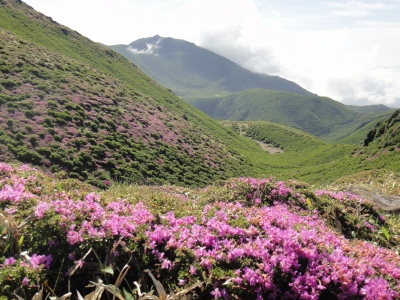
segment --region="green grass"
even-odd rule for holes
[[[233,121],[223,121],[222,123],[255,140],[271,144],[283,149],[285,153],[271,154],[267,162],[269,168],[270,174],[263,174],[264,176],[273,175],[281,179],[295,179],[305,181],[319,186],[328,184],[338,178],[367,170],[387,170],[395,172],[400,172],[399,150],[394,149],[390,151],[385,148],[379,149],[373,145],[366,147],[347,144],[330,144],[320,140],[311,135],[296,129],[280,124],[270,122],[252,121],[237,122]]]
[[[388,117],[394,111],[376,112],[356,112],[347,108],[347,106],[341,103],[325,97],[299,95],[291,93],[258,89],[254,89],[225,96],[209,98],[187,98],[187,102],[193,105],[207,114],[218,120],[255,121],[270,121],[293,127],[309,133],[328,142],[333,142],[338,141],[348,136],[361,128],[372,129],[375,120],[384,116]],[[360,142],[360,135],[347,141],[353,141]]]
[[[215,180],[244,176],[276,176],[283,179],[293,178],[316,184],[325,184],[342,176],[376,168],[399,171],[397,146],[384,142],[380,146],[362,147],[346,144],[331,145],[325,142],[329,134],[336,139],[345,134],[344,127],[351,133],[359,126],[363,130],[374,124],[374,114],[365,114],[346,109],[344,105],[330,99],[263,90],[253,90],[208,101],[221,108],[221,117],[231,113],[233,118],[257,119],[267,115],[296,128],[319,133],[324,142],[300,131],[270,123],[266,125],[255,123],[248,127],[247,135],[253,139],[268,142],[284,149],[285,153],[277,155],[266,153],[255,142],[232,129],[223,126],[161,86],[120,55],[93,42],[73,31],[56,23],[31,9],[23,3],[4,1],[0,9],[1,43],[1,67],[0,106],[2,121],[0,125],[0,156],[3,161],[17,160],[38,165],[62,177],[67,176],[84,180],[105,188],[108,181],[121,180],[137,183],[203,186]],[[276,114],[276,107],[282,107],[285,115]],[[260,105],[267,103],[273,107],[260,109]],[[381,112],[379,117],[383,118],[390,112]],[[356,139],[361,139],[361,130]]]
[[[256,173],[265,167],[264,159],[267,155],[253,143],[220,125],[209,117],[186,103],[150,78],[120,55],[93,42],[71,30],[34,11],[24,4],[6,0],[0,8],[2,65],[0,99],[3,121],[0,126],[1,155],[3,160],[15,159],[48,167],[53,172],[58,172],[101,185],[104,180],[121,179],[141,182],[150,180],[152,184],[164,182],[192,185],[203,185],[213,180]],[[25,125],[30,126],[31,132],[27,132]]]

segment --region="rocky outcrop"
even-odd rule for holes
[[[391,195],[385,194],[369,186],[365,185],[349,185],[346,191],[358,196],[363,199],[372,202],[380,208],[392,212],[396,212],[396,213],[400,212],[400,195]]]

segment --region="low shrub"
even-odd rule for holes
[[[304,298],[395,299],[400,295],[400,258],[396,252],[359,239],[348,240],[329,225],[317,202],[341,203],[344,207],[361,201],[350,193],[323,191],[312,192],[306,184],[295,182],[286,183],[272,179],[241,178],[219,183],[201,190],[187,189],[174,186],[142,187],[129,185],[111,186],[108,191],[99,192],[72,179],[63,180],[47,178],[28,166],[16,166],[0,163],[0,205],[17,223],[30,216],[31,221],[26,224],[17,240],[23,253],[6,251],[6,255],[0,258],[0,286],[9,288],[0,290],[0,295],[7,297],[18,287],[17,293],[30,298],[36,291],[37,280],[45,293],[53,293],[60,296],[70,291],[73,295],[95,293],[109,293],[119,299],[137,299],[140,292],[149,292],[149,286],[155,288],[159,296],[166,295],[164,287],[182,296],[189,293],[195,298],[208,299]],[[378,226],[387,225],[388,235],[391,230],[389,216],[374,224],[359,224],[371,237]],[[92,182],[101,187],[110,185],[107,180]],[[376,212],[372,206],[370,212]]]

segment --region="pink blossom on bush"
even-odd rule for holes
[[[27,286],[28,285],[30,280],[26,277],[24,277],[22,281],[22,286]]]
[[[37,269],[43,266],[47,269],[50,269],[50,265],[52,261],[52,256],[50,255],[41,255],[33,254],[30,259],[30,263],[33,269]]]
[[[8,257],[10,258],[5,258],[4,263],[5,266],[11,266],[15,264],[16,260],[14,257]]]
[[[219,288],[215,288],[211,293],[211,295],[213,295],[215,299],[217,299],[221,298],[222,295],[220,291],[219,292]]]

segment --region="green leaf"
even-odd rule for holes
[[[20,237],[18,245],[21,246],[24,240],[24,235],[20,235],[22,236]]]
[[[134,300],[134,299],[133,295],[124,288],[123,287],[123,292],[125,299],[126,300]]]
[[[387,230],[383,225],[381,228],[381,229],[387,240],[389,241],[390,238],[389,234]]]
[[[58,192],[61,192],[62,190],[61,182],[57,179],[56,183],[56,187]]]
[[[102,271],[104,273],[108,273],[112,275],[114,275],[114,270],[110,267],[105,267],[107,268],[103,268]]]
[[[4,255],[10,247],[10,244],[8,243],[5,248],[3,252]]]

